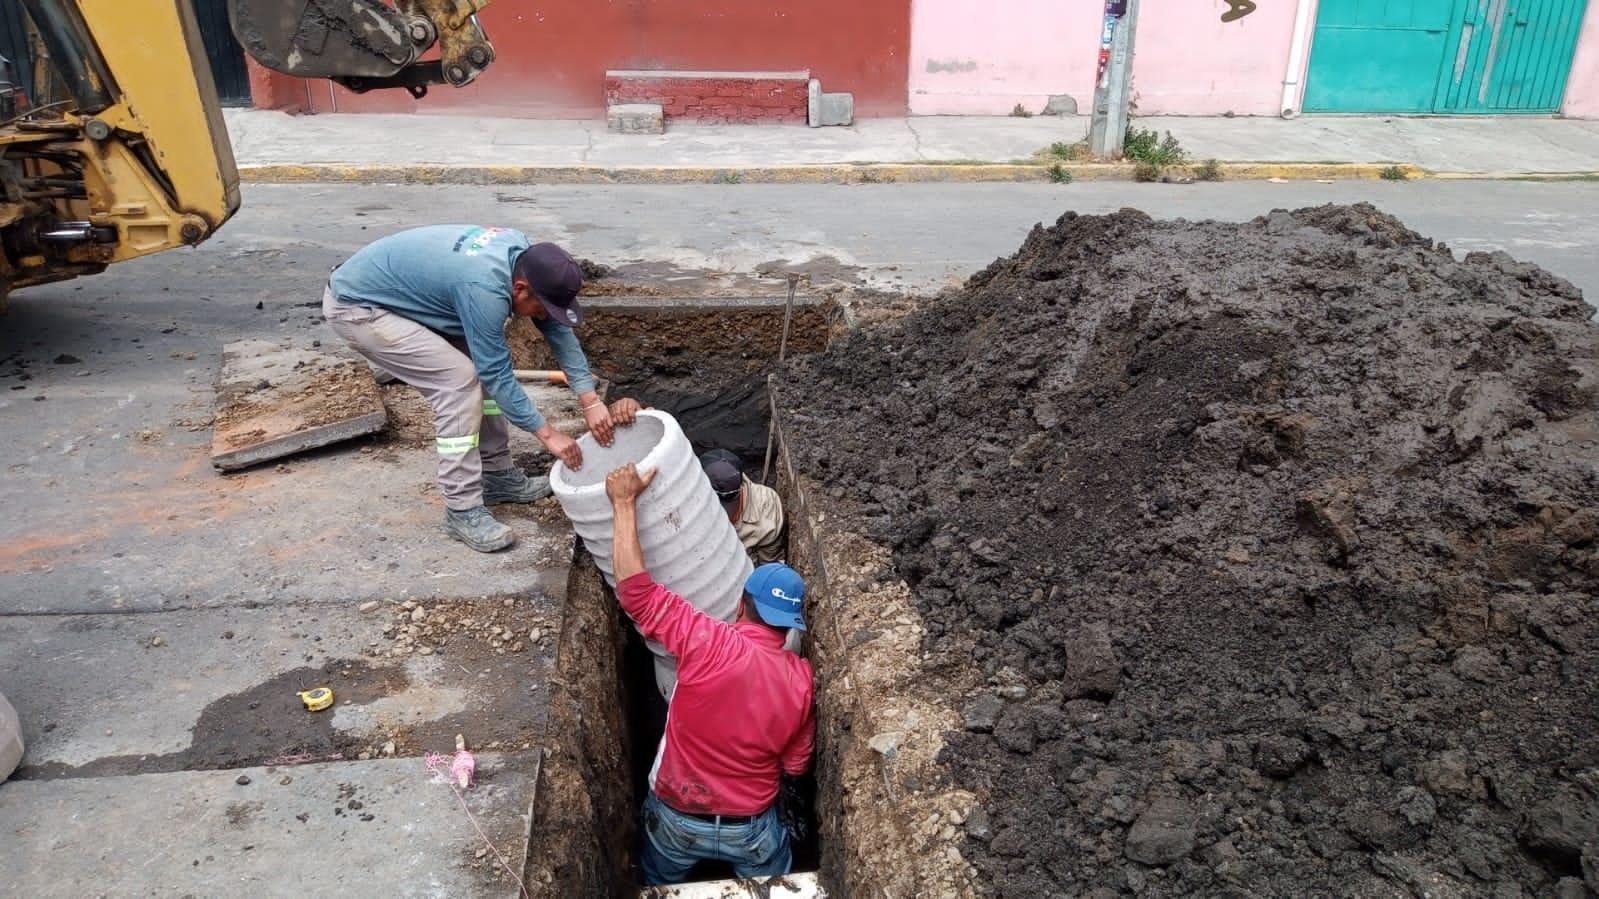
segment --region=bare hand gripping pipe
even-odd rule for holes
[[[612,563],[612,508],[604,489],[608,472],[631,461],[641,469],[656,468],[659,474],[637,502],[638,528],[646,566],[654,580],[714,617],[732,622],[752,565],[682,429],[671,415],[657,410],[641,410],[634,425],[617,427],[612,447],[602,447],[588,434],[580,438],[583,466],[575,471],[558,462],[550,472],[551,489],[609,585],[615,587]],[[654,654],[657,686],[668,699],[676,680],[676,661],[658,643],[646,641]]]

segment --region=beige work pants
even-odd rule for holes
[[[353,349],[381,369],[419,390],[434,412],[438,457],[438,481],[448,509],[460,511],[483,505],[481,477],[483,470],[499,471],[511,468],[508,427],[496,402],[486,395],[473,362],[464,350],[436,332],[401,315],[379,308],[339,302],[330,289],[323,291],[323,314],[336,333]]]

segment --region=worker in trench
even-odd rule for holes
[[[643,872],[648,886],[682,882],[699,860],[718,860],[730,863],[739,877],[785,874],[791,869],[790,809],[781,809],[780,796],[791,801],[798,793],[792,780],[807,772],[814,748],[813,673],[808,660],[782,649],[787,629],[803,629],[804,582],[798,573],[782,562],[759,565],[748,579],[735,620],[729,624],[700,611],[682,597],[655,583],[646,568],[637,529],[636,502],[657,474],[628,464],[608,473],[605,486],[613,509],[613,564],[618,602],[646,637],[660,641],[678,658],[678,678],[643,809]]]
[[[754,564],[759,565],[782,560],[784,513],[781,497],[775,489],[753,482],[744,472],[743,461],[733,452],[721,448],[708,451],[698,459],[742,545]],[[632,425],[643,406],[633,398],[624,398],[612,403],[610,408],[615,426]],[[796,629],[787,634],[784,647],[792,652],[800,652],[803,634]],[[657,679],[664,698],[669,698],[670,682]]]
[[[742,459],[727,449],[714,449],[699,457],[702,467],[746,550],[756,565],[777,561],[781,558],[784,515],[781,499],[775,489],[754,482],[744,473]]]
[[[563,249],[551,243],[531,243],[523,233],[509,228],[468,225],[433,225],[402,231],[370,243],[334,270],[323,296],[323,313],[335,332],[376,367],[417,388],[434,411],[439,482],[446,509],[443,527],[449,536],[480,552],[500,551],[516,542],[511,528],[494,518],[486,506],[501,503],[532,503],[550,493],[547,477],[531,477],[511,463],[508,422],[533,433],[548,451],[574,470],[583,464],[578,442],[552,427],[515,378],[505,327],[513,314],[528,317],[543,336],[578,399],[587,426],[602,446],[610,446],[615,430],[610,408],[599,398],[584,350],[573,329],[584,320],[578,297],[582,284],[578,263]]]

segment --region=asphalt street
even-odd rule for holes
[[[249,185],[245,192],[246,207],[220,235],[195,252],[170,254],[122,268],[154,268],[176,280],[227,273],[211,261],[252,257],[243,271],[256,291],[314,290],[326,268],[377,235],[413,224],[446,221],[489,222],[513,226],[603,262],[646,262],[695,269],[752,273],[764,263],[829,258],[857,267],[872,284],[920,292],[957,282],[995,258],[1013,251],[1034,223],[1052,220],[1069,209],[1088,214],[1130,206],[1161,218],[1244,220],[1277,208],[1367,201],[1459,251],[1499,249],[1543,265],[1594,295],[1599,287],[1599,184],[1583,182],[1450,181],[1346,182],[1246,182],[1180,185],[1085,182],[1067,185],[1035,184],[572,186]]]

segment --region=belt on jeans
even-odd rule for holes
[[[733,826],[746,825],[752,821],[754,816],[750,815],[721,815],[679,811],[676,807],[667,806],[674,811],[685,816],[710,823]]]

